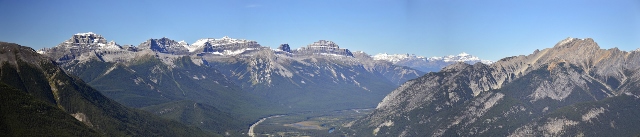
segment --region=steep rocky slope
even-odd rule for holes
[[[53,136],[57,135],[64,136],[162,136],[210,136],[196,128],[191,128],[177,122],[163,119],[148,113],[126,107],[104,96],[96,90],[88,85],[83,81],[59,68],[55,62],[46,57],[36,53],[33,49],[10,43],[0,42],[0,84],[3,107],[0,107],[3,135],[14,136]]]
[[[361,136],[518,136],[627,136],[640,134],[640,132],[630,129],[640,125],[639,117],[630,113],[637,113],[640,95],[640,74],[638,70],[640,66],[640,52],[635,51],[629,52],[619,50],[615,48],[603,50],[591,39],[568,38],[559,42],[552,48],[536,51],[532,54],[505,58],[490,65],[480,64],[469,65],[462,63],[451,65],[438,72],[433,72],[404,84],[385,97],[372,114],[366,118],[356,121],[352,128]]]
[[[150,112],[188,124],[197,126],[206,130],[222,134],[230,130],[244,129],[244,124],[248,124],[268,111],[259,114],[256,109],[265,103],[256,96],[244,91],[229,80],[216,69],[203,65],[200,59],[187,56],[171,56],[167,55],[163,57],[155,56],[153,52],[148,53],[135,53],[131,60],[120,62],[109,62],[93,59],[80,62],[76,61],[62,65],[67,71],[73,73],[100,91],[108,97],[125,105],[138,108],[150,107],[156,109],[143,109]],[[184,112],[185,107],[191,107],[180,102],[194,102],[203,104],[216,109],[207,109],[207,112],[202,112],[205,116],[200,117],[211,117],[208,121],[193,122],[192,115],[175,115],[164,115],[164,113],[173,113]],[[227,117],[220,117],[214,114],[234,114]],[[192,114],[201,112],[188,112]],[[157,108],[162,106],[167,108]]]

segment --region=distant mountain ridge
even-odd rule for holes
[[[290,50],[289,52],[293,54],[311,55],[314,54],[324,54],[348,56],[353,56],[353,52],[352,54],[348,49],[344,49],[340,48],[337,44],[332,41],[322,40],[317,41],[319,42],[315,42],[311,44],[306,47],[302,47],[298,49],[294,50]]]
[[[429,57],[429,58],[412,54],[392,54],[380,53],[372,56],[374,60],[378,60],[389,61],[395,65],[404,66],[410,67],[424,72],[436,72],[445,67],[446,66],[459,62],[462,62],[470,64],[474,64],[480,62],[480,63],[489,64],[493,63],[493,61],[487,60],[483,60],[475,56],[463,52],[457,55],[451,55],[440,57]]]

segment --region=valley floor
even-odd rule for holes
[[[352,109],[335,111],[325,112],[313,112],[297,113],[285,115],[279,115],[263,118],[258,121],[250,127],[248,134],[253,137],[262,136],[348,136],[352,132],[349,128],[354,120],[364,117],[374,111],[372,107],[367,109]]]

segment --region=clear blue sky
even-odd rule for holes
[[[484,59],[497,60],[504,57],[531,53],[536,49],[550,48],[559,41],[568,37],[584,38],[589,37],[594,38],[603,49],[616,47],[627,51],[640,48],[640,0],[524,0],[472,1],[448,0],[423,1],[419,0],[339,0],[335,1],[305,0],[277,1],[257,0],[232,0],[228,1],[196,0],[167,1],[161,0],[119,0],[109,1],[77,0],[36,0],[0,0],[0,41],[12,42],[38,49],[45,47],[52,47],[80,32],[94,32],[102,35],[109,41],[113,40],[122,45],[127,44],[137,45],[150,38],[167,37],[178,41],[183,39],[190,44],[201,38],[219,38],[226,36],[237,38],[255,40],[262,45],[275,48],[282,43],[288,43],[294,48],[302,47],[321,39],[332,40],[342,47],[355,51],[364,51],[370,54],[383,53],[411,53],[424,56],[441,56],[466,52]]]

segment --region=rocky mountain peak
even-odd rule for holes
[[[339,46],[332,41],[322,40],[317,41],[319,42],[315,42],[307,46],[310,47],[326,47],[339,48]]]
[[[180,54],[188,54],[188,51],[185,45],[182,45],[186,43],[180,43],[165,37],[158,39],[149,39],[138,46],[139,50],[150,50],[163,53]]]
[[[44,57],[43,57],[37,53],[32,48],[19,45],[12,43],[0,42],[0,62],[7,62],[15,66],[17,66],[17,61],[21,59],[22,60],[28,63],[34,63],[35,66],[40,66],[36,63],[43,61],[47,61],[48,59]],[[0,67],[4,64],[0,63]]]
[[[600,49],[600,48],[595,41],[591,38],[586,38],[584,39],[574,38],[569,37],[557,43],[557,44],[553,47],[559,49],[563,48],[578,49]]]
[[[101,35],[91,32],[85,33],[79,33],[75,34],[69,39],[63,42],[52,48],[44,48],[36,51],[41,54],[46,54],[50,57],[57,59],[57,61],[62,61],[74,59],[84,53],[87,53],[98,50],[118,50],[123,48],[114,41],[109,42]]]
[[[281,44],[278,48],[278,49],[283,51],[288,52],[290,53],[291,51],[290,46],[287,44]]]
[[[308,45],[307,47],[303,47],[298,49],[293,53],[295,53],[299,55],[312,55],[316,54],[325,55],[333,55],[348,56],[353,57],[353,53],[351,53],[348,49],[344,49],[340,48],[337,44],[331,41],[324,40],[320,40],[318,41]]]
[[[188,47],[189,44],[183,40],[178,42],[178,43],[182,45],[187,45]]]
[[[244,52],[240,50],[253,50],[262,47],[255,41],[243,39],[237,39],[231,38],[227,36],[222,37],[224,38],[217,39],[213,38],[209,38],[201,39],[188,46],[189,52],[204,53],[210,53],[226,55],[236,55]]]
[[[372,60],[375,60],[374,56],[372,56],[368,54],[363,51],[357,51],[353,52],[354,57],[357,58]]]
[[[69,43],[70,44],[65,46],[81,46],[85,45],[96,44],[100,43],[103,44],[107,44],[107,41],[102,35],[96,34],[92,32],[89,32],[85,33],[78,33],[72,36],[69,40],[65,41],[65,43]]]
[[[122,47],[114,41],[111,41],[106,44],[98,44],[100,45],[102,49],[122,49]]]
[[[472,65],[462,62],[456,62],[456,63],[449,65],[443,68],[443,70],[446,70],[459,71],[467,67],[471,66]]]

